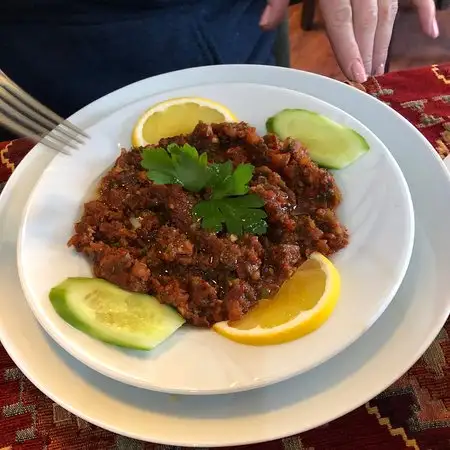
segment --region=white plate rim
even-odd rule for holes
[[[291,378],[313,369],[321,364],[334,357],[347,348],[364,334],[374,324],[387,308],[399,289],[407,271],[412,256],[415,231],[414,209],[408,185],[399,166],[389,150],[365,125],[344,111],[322,100],[301,92],[299,98],[303,97],[327,108],[335,114],[341,115],[344,122],[352,121],[363,129],[373,140],[379,144],[397,178],[401,190],[405,198],[408,217],[408,222],[405,231],[407,242],[403,251],[401,268],[395,282],[390,288],[378,310],[358,333],[330,354],[304,369],[282,376],[269,378],[261,377],[251,383],[233,384],[220,389],[187,389],[172,387],[165,388],[140,379],[136,379],[114,371],[104,364],[97,364],[94,358],[77,350],[71,343],[67,341],[55,327],[50,319],[39,308],[33,300],[28,284],[24,280],[25,276],[21,265],[24,234],[24,226],[29,215],[30,206],[35,198],[35,194],[46,172],[52,171],[52,164],[66,158],[66,155],[59,155],[49,163],[32,190],[23,212],[19,232],[17,250],[17,262],[19,276],[28,305],[40,324],[56,343],[81,362],[102,374],[118,381],[137,387],[170,394],[187,395],[221,395],[262,388]],[[107,116],[95,124],[100,126],[108,120]],[[85,131],[92,134],[92,126]],[[286,92],[291,90],[283,88],[278,88]],[[113,114],[118,112],[113,110]]]
[[[372,387],[371,392],[366,392],[350,402],[339,410],[320,422],[316,422],[307,428],[301,429],[293,429],[288,432],[271,433],[270,437],[266,435],[249,441],[244,441],[237,439],[231,443],[220,443],[214,442],[202,444],[208,446],[234,445],[259,442],[280,438],[291,434],[295,434],[320,425],[336,418],[358,407],[386,388],[412,366],[429,346],[446,322],[450,308],[447,308],[437,321],[427,331],[420,346],[412,352],[408,359],[396,373],[383,377],[383,381],[377,380],[377,387]],[[92,417],[73,407],[68,403],[52,394],[51,386],[43,386],[32,375],[32,368],[27,366],[19,357],[20,351],[13,342],[5,339],[4,329],[0,326],[0,337],[5,348],[25,375],[41,390],[54,401],[60,404],[73,413],[97,425],[115,432],[141,439],[157,441],[146,436],[135,435],[124,430],[117,429],[114,425],[104,423],[101,419]],[[259,72],[244,66],[230,66],[232,72],[241,76],[245,73],[247,77],[252,79],[255,83],[262,82],[266,83],[269,78],[273,84],[283,86],[287,83],[294,85],[299,89],[299,83],[295,81],[290,69],[268,68],[258,68]],[[450,177],[442,162],[426,139],[409,123],[397,113],[386,106],[381,105],[385,110],[389,110],[391,118],[396,118],[416,137],[414,138],[430,151],[430,157],[434,158],[435,162],[446,177],[447,181],[450,182]],[[2,195],[1,205],[3,209],[12,190],[27,167],[38,157],[38,153],[43,152],[42,148],[35,148],[25,159],[10,179]],[[81,112],[93,121],[97,116],[108,113],[104,100],[87,108]],[[79,112],[73,119],[75,123],[86,126],[87,117],[83,118]],[[121,99],[126,101],[126,96],[123,89],[116,98],[117,102]],[[295,71],[300,83],[301,77],[308,77],[312,75]],[[206,71],[207,79],[215,73],[209,68],[201,68]],[[177,442],[164,440],[165,444],[183,445],[182,441]],[[336,88],[340,83],[329,80]],[[196,69],[180,72],[184,75]],[[233,74],[229,72],[229,78],[233,80]],[[172,78],[164,78],[164,81],[172,80]],[[336,91],[344,92],[342,87]],[[372,102],[376,100],[372,99],[367,101]]]

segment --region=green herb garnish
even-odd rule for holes
[[[188,191],[195,192],[208,188],[210,192],[210,199],[201,201],[195,206],[193,211],[195,215],[202,219],[202,228],[217,232],[222,231],[224,224],[228,232],[239,236],[245,233],[262,234],[267,231],[266,214],[263,209],[264,201],[258,196],[254,194],[248,194],[249,188],[248,184],[253,175],[254,166],[250,164],[239,164],[234,170],[231,162],[208,164],[206,153],[199,155],[196,149],[188,144],[181,146],[174,144],[168,144],[167,149],[161,148],[144,149],[142,156],[142,167],[147,169],[148,178],[157,184],[178,184]]]
[[[222,230],[223,224],[225,224],[228,232],[240,236],[245,233],[258,234],[263,234],[267,231],[266,214],[262,208],[265,202],[258,196],[254,194],[249,194],[238,197],[232,197],[207,200],[199,202],[194,208],[194,212],[198,217],[202,218],[202,226],[206,229],[217,232]]]
[[[240,196],[246,194],[249,189],[248,184],[252,177],[253,176],[254,166],[250,164],[239,164],[234,171],[231,161],[226,161],[228,162],[217,164],[212,164],[209,166],[211,174],[209,179],[208,184],[212,191],[211,196],[212,199],[220,199],[231,196]]]
[[[210,171],[207,159],[207,154],[205,153],[200,156],[195,148],[187,144],[180,146],[176,144],[169,144],[166,149],[161,148],[149,149],[144,149],[142,157],[142,167],[148,170],[148,178],[157,184],[180,184],[187,190],[193,192],[198,192],[204,188],[210,176]]]

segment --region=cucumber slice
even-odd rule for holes
[[[168,306],[160,304],[156,298],[143,294],[127,292],[102,279],[88,278],[69,278],[50,290],[49,298],[57,314],[75,328],[101,341],[122,347],[139,350],[151,350],[175,332],[185,321],[175,310]]]
[[[282,139],[290,137],[298,140],[308,149],[311,159],[319,165],[326,168],[333,169],[342,169],[354,162],[369,150],[369,146],[366,140],[362,136],[352,129],[341,125],[326,117],[314,112],[302,109],[285,109],[275,115],[267,120],[266,125],[267,131],[275,134]]]

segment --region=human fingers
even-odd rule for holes
[[[351,80],[362,83],[368,78],[362,60],[358,45],[354,34],[353,25],[353,17],[351,0],[320,0],[319,2],[329,38],[337,60],[345,76]]]
[[[372,73],[372,63],[374,48],[375,34],[377,29],[378,17],[378,0],[351,0],[353,19],[353,27],[355,37],[366,73],[368,74]]]
[[[418,11],[420,24],[423,32],[433,38],[437,38],[439,35],[439,29],[436,18],[436,6],[434,0],[413,0],[413,3],[416,7]]]
[[[289,4],[289,0],[268,0],[265,8],[259,22],[260,27],[265,30],[271,30],[275,28],[284,20]]]
[[[398,0],[378,0],[378,23],[375,35],[374,43],[372,73],[374,75],[380,75],[384,73],[387,58],[392,35],[392,33],[398,9]]]

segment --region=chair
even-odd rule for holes
[[[303,4],[303,8],[301,20],[301,25],[303,30],[308,31],[312,30],[314,25],[314,21],[316,6],[316,0],[303,0],[304,6]]]
[[[281,23],[277,30],[273,49],[273,53],[276,65],[282,67],[290,68],[290,46],[289,23],[289,18],[290,17],[286,16],[285,20]]]
[[[303,30],[308,31],[312,30],[314,25],[314,19],[316,7],[316,0],[291,0],[289,5],[293,5],[303,3],[303,6],[301,20],[301,26]]]

